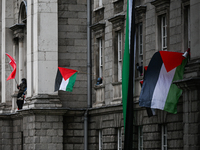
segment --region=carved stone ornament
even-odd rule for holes
[[[23,40],[24,34],[24,32],[25,24],[21,23],[20,24],[16,24],[12,25],[9,29],[11,29],[13,31],[14,37],[12,38],[16,39],[14,38],[18,38],[22,40]]]
[[[148,7],[144,5],[140,5],[135,7],[136,15],[136,23],[143,22],[141,21],[145,15],[146,11],[146,7]]]
[[[162,11],[167,9],[168,7],[169,9],[170,4],[170,0],[154,0],[150,3],[155,6],[157,14],[158,13]]]
[[[124,23],[125,15],[119,14],[121,15],[117,15],[107,20],[113,24],[113,28],[116,28],[121,26],[125,24]]]
[[[92,24],[91,29],[95,32],[95,36],[98,37],[102,36],[104,34],[105,24],[106,23],[97,23],[93,25]]]

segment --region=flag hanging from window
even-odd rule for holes
[[[139,100],[139,104],[141,107],[145,107],[164,110],[171,113],[176,114],[177,112],[177,105],[179,98],[182,93],[182,90],[178,88],[175,84],[173,84],[174,81],[183,79],[184,69],[187,62],[187,58],[183,57],[183,53],[174,52],[166,51],[159,51],[154,54],[150,62],[145,75],[143,84]]]
[[[6,54],[10,59],[9,65],[10,64],[12,66],[13,70],[7,79],[7,81],[11,79],[14,79],[16,74],[16,62],[13,57],[6,53]]]
[[[59,67],[58,68],[57,75],[55,81],[55,91],[61,90],[66,91],[70,91],[70,93],[73,89],[73,87],[75,83],[77,74],[77,70],[70,69]]]
[[[124,143],[124,150],[127,150],[132,149],[133,139],[133,93],[134,73],[133,75],[134,67],[134,60],[135,40],[135,23],[134,2],[135,4],[134,0],[127,0],[127,7],[126,24],[125,43],[125,47],[123,60],[122,77],[122,96],[123,108],[124,126],[125,130]]]

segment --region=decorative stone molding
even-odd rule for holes
[[[16,115],[24,116],[29,115],[57,115],[62,116],[66,113],[67,113],[68,110],[67,109],[59,108],[54,108],[56,109],[52,108],[40,108],[38,109],[33,108],[29,109],[24,109],[17,111]]]
[[[93,25],[92,24],[91,28],[94,32],[95,33],[95,37],[98,38],[103,36],[104,35],[105,23],[97,23]]]
[[[113,3],[119,2],[120,1],[124,1],[122,0],[112,0]]]
[[[59,96],[55,95],[39,94],[41,95],[32,96],[34,97],[28,98],[26,99],[27,103],[25,103],[23,108],[25,109],[32,108],[42,108],[40,107],[47,108],[58,108],[62,107],[62,104],[59,98]]]
[[[113,84],[112,82],[113,88],[113,99],[111,103],[112,104],[121,104],[122,102],[122,82],[114,82]]]
[[[184,90],[189,90],[200,89],[200,77],[192,77],[190,78],[189,78],[173,82],[175,84],[180,88]]]
[[[150,3],[155,6],[156,10],[156,13],[160,14],[159,15],[163,13],[167,13],[165,12],[168,8],[169,9],[170,4],[170,0],[154,0]]]
[[[112,23],[113,24],[113,28],[115,31],[116,28],[124,26],[124,23],[125,15],[119,14],[120,15],[116,15],[113,17],[108,19],[108,21]]]
[[[92,104],[94,105],[91,107],[100,107],[105,105],[105,100],[104,96],[105,90],[105,85],[101,84],[102,85],[95,86],[94,88],[96,91],[96,102]]]
[[[190,5],[190,0],[182,0],[183,6],[186,6]]]
[[[23,40],[24,34],[25,24],[21,23],[19,24],[15,24],[8,29],[11,29],[12,30],[14,35],[13,39],[18,38]]]
[[[185,68],[185,70],[184,79],[177,81],[174,82],[174,84],[175,84],[180,88],[184,90],[189,90],[200,89],[200,68],[199,70],[200,66],[200,59],[193,59],[195,60],[191,60]]]
[[[140,6],[136,6],[135,9],[137,14],[135,20],[136,18],[136,23],[142,22],[143,18],[144,18],[146,11],[146,7],[148,6],[141,5]]]
[[[101,7],[94,8],[93,12],[94,11],[101,11],[106,7],[102,6],[99,6]]]

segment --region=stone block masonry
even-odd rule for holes
[[[72,0],[68,1],[64,0],[59,0],[58,3],[58,59],[58,66],[78,70],[77,78],[72,92],[68,92],[62,93],[64,92],[59,92],[59,96],[61,101],[62,101],[63,107],[69,107],[73,108],[82,107],[87,107],[87,101],[86,97],[87,91],[87,73],[86,75],[87,69],[87,5],[87,1],[83,0]]]
[[[36,113],[34,114],[30,113],[24,116],[23,119],[23,131],[24,141],[23,146],[24,144],[24,149],[34,149],[47,150],[45,149],[52,150],[58,150],[63,149],[63,116],[56,113],[57,112],[53,113],[55,111],[51,111],[51,114],[40,113]]]
[[[64,130],[63,137],[63,143],[64,150],[80,150],[84,149],[84,126],[83,117],[84,111],[71,111],[65,116],[63,121],[64,125],[63,130]]]

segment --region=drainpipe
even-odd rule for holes
[[[89,0],[87,0],[87,109],[84,115],[84,150],[88,150],[88,109],[91,108],[91,40],[90,42],[91,38],[90,27],[91,22],[91,18],[90,14],[91,10],[90,11],[91,5],[91,1]]]

